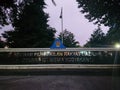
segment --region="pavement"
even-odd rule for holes
[[[120,82],[120,77],[104,76],[90,76],[86,75],[88,76],[74,75],[39,75],[35,76],[0,76],[0,90],[120,90],[119,88],[120,88],[119,84]]]

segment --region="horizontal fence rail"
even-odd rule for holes
[[[46,51],[120,51],[120,49],[116,48],[71,48],[61,49],[57,49],[43,48],[6,48],[8,49],[4,48],[0,48],[0,52],[33,52]]]
[[[31,69],[97,69],[101,70],[106,69],[106,70],[111,69],[120,69],[120,64],[118,65],[111,65],[113,64],[109,65],[107,64],[103,65],[101,64],[95,65],[97,64],[92,65],[88,64],[40,64],[38,65],[0,65],[0,70],[13,70],[26,69],[26,70]]]

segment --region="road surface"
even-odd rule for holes
[[[105,76],[89,76],[73,75],[40,75],[38,76],[0,76],[0,90],[120,90],[120,86],[119,85],[120,81],[117,80],[120,80],[120,78],[119,77]]]

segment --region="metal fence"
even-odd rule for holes
[[[58,49],[42,48],[10,48],[6,49],[4,48],[0,48],[0,64],[120,64],[120,49],[112,48],[74,48]]]

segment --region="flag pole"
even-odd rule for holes
[[[60,15],[61,21],[61,25],[62,37],[62,43],[64,43],[63,40],[63,7],[61,7],[61,17]]]

